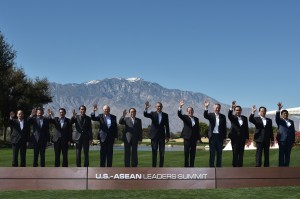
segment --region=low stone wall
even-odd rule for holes
[[[228,188],[253,187],[292,186],[300,186],[300,167],[291,167],[287,168],[283,167],[259,168],[167,168],[101,168],[97,167],[81,168],[74,167],[68,168],[52,168],[54,167],[36,168],[31,167],[23,168],[12,168],[2,167],[0,170],[0,190],[88,190],[111,189],[203,189]]]

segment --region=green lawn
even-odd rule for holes
[[[35,191],[0,191],[0,197],[5,199],[16,198],[46,199],[47,198],[67,198],[78,199],[87,198],[91,199],[96,198],[128,198],[132,199],[137,198],[185,198],[213,198],[228,199],[241,198],[245,199],[259,196],[259,198],[300,198],[300,187],[263,187],[261,188],[251,188],[229,189],[184,190],[112,190],[66,191],[57,190]],[[183,151],[178,152],[166,152],[165,156],[165,167],[182,167],[183,163]],[[11,167],[11,157],[12,153],[11,149],[2,149],[0,151],[0,167]],[[195,166],[200,167],[207,167],[208,165],[209,151],[199,150],[197,153]],[[151,167],[151,152],[139,152],[139,167]],[[245,151],[244,166],[246,167],[250,167],[254,166],[255,151]],[[115,149],[113,167],[123,167],[123,151],[116,151]],[[99,151],[90,151],[90,167],[99,167]],[[46,166],[52,167],[54,164],[54,152],[52,147],[46,150]],[[292,149],[291,166],[300,166],[299,148]],[[223,167],[231,167],[231,161],[232,155],[231,151],[223,151]],[[276,167],[278,159],[278,150],[271,150],[270,159],[270,163],[272,167]],[[70,148],[69,155],[69,163],[71,167],[75,167],[75,150]],[[32,166],[33,150],[29,148],[27,155],[27,166]]]
[[[280,198],[296,199],[300,198],[300,187],[277,187],[271,188],[265,187],[267,188],[250,188],[232,189],[228,189],[184,190],[106,190],[84,191],[60,191],[56,190],[36,191],[4,191],[0,192],[0,197],[4,199],[27,198],[33,199],[64,198],[81,199],[85,198],[89,199],[100,198],[117,198],[121,199],[125,198],[132,199],[146,199],[150,198],[163,199],[185,199],[190,198],[197,199],[195,198],[208,199],[239,199],[243,199],[264,198],[262,199],[271,198],[269,199]]]
[[[183,162],[184,158],[183,151],[165,151],[165,167],[183,167]],[[0,148],[0,167],[11,167],[12,150],[7,148]],[[208,167],[209,152],[204,150],[197,150],[196,156],[195,167]],[[139,167],[151,167],[151,151],[138,151],[139,161]],[[251,167],[255,166],[255,150],[246,150],[244,156],[244,167]],[[124,167],[124,152],[119,150],[114,150],[113,165],[115,167]],[[290,166],[300,166],[300,155],[299,157],[300,149],[298,148],[293,148],[291,156],[291,161]],[[46,150],[46,167],[54,167],[54,148],[50,148]],[[90,151],[90,167],[99,167],[99,151]],[[231,167],[232,153],[231,151],[223,151],[223,167]],[[270,166],[275,168],[278,164],[278,150],[274,149],[270,151]],[[69,149],[69,167],[76,167],[75,160],[75,149]],[[27,149],[27,166],[32,166],[33,158],[33,149]],[[83,151],[82,154],[83,157]]]

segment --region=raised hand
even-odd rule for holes
[[[253,105],[252,108],[252,112],[255,113],[257,109],[256,110],[256,105]]]
[[[149,110],[147,109],[151,106],[147,100],[145,103],[145,110]]]
[[[206,99],[204,103],[204,104],[207,109],[210,103],[209,99]]]
[[[52,113],[51,109],[49,109],[47,110],[48,116],[48,117],[52,117],[53,114]]]
[[[72,112],[74,119],[77,115],[77,114],[74,108]]]
[[[12,110],[10,113],[10,118],[14,118],[15,116],[15,114]]]
[[[236,101],[234,101],[236,100],[232,101],[232,108],[233,110],[236,106]]]
[[[180,108],[182,108],[184,104],[184,101],[182,99],[179,104]]]
[[[127,110],[125,108],[123,111],[123,117],[125,117],[127,113]]]
[[[96,103],[95,105],[94,103],[93,108],[93,112],[96,112],[98,108]]]
[[[35,116],[37,112],[36,108],[33,108],[31,114],[31,116]]]
[[[277,107],[278,105],[278,110],[281,110],[283,106],[282,103],[283,102],[278,102]]]

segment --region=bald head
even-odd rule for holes
[[[104,105],[103,107],[103,111],[104,115],[109,115],[110,113],[110,107],[108,105]]]

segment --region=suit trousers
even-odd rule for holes
[[[192,138],[188,139],[184,139],[184,167],[194,167],[194,163],[195,159],[196,151],[197,140],[193,139],[195,138]]]
[[[256,167],[261,167],[262,163],[262,151],[264,151],[264,167],[269,167],[269,152],[270,142],[256,142],[256,149],[257,147],[256,154]]]
[[[243,167],[243,159],[245,143],[245,140],[238,140],[234,142],[231,142],[232,146],[233,157],[232,162],[232,166],[235,167]]]
[[[215,134],[213,133],[209,140],[209,149],[210,153],[209,162],[209,167],[215,167],[215,153],[217,157],[216,163],[216,167],[222,167],[222,156],[223,140],[221,139],[219,134]]]
[[[41,167],[45,167],[45,156],[46,142],[44,141],[38,141],[38,142],[34,144],[34,152],[33,167],[38,167],[38,157],[40,154],[40,165]]]
[[[89,165],[89,139],[85,137],[81,136],[81,137],[76,144],[76,165],[77,167],[81,167],[81,153],[83,147],[84,155],[84,167],[88,167]]]
[[[54,143],[55,159],[55,167],[59,167],[60,165],[60,158],[61,152],[63,157],[62,167],[68,167],[68,142],[66,141],[61,140],[61,139],[62,138],[58,139],[58,141]]]
[[[127,141],[128,140],[124,141],[124,155],[125,167],[130,167],[130,161],[131,163],[131,167],[137,167],[138,163],[138,155],[137,150],[138,146],[138,142],[134,142],[134,144],[132,141],[128,143]]]
[[[165,139],[163,138],[154,138],[156,139],[151,139],[152,155],[152,167],[156,167],[157,163],[157,151],[159,148],[159,154],[160,158],[159,167],[163,167],[164,165],[164,160],[165,144]]]
[[[112,138],[106,137],[106,140],[103,142],[101,142],[100,157],[100,167],[106,167],[104,166],[111,167],[112,167],[113,156],[113,152],[114,138]]]
[[[26,148],[27,150],[26,142],[17,142],[19,143],[12,144],[13,155],[12,162],[12,166],[14,167],[18,167],[18,157],[20,151],[20,158],[21,162],[20,163],[20,167],[26,167]]]
[[[288,167],[290,162],[290,156],[292,147],[292,143],[285,141],[280,141],[278,142],[279,146],[279,167]]]

